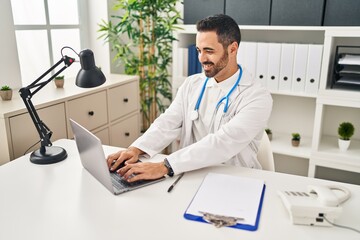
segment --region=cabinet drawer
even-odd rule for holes
[[[138,86],[137,82],[131,82],[126,84],[113,88],[109,90],[109,111],[110,121],[112,121],[126,115],[127,114],[137,110],[139,105],[139,101]]]
[[[112,125],[111,127],[110,134],[110,145],[114,146],[123,147],[127,147],[134,141],[139,137],[140,130],[139,129],[139,114],[135,114],[137,115],[132,116]]]
[[[72,100],[68,101],[68,111],[69,117],[77,122],[89,130],[92,130],[99,127],[105,125],[108,121],[107,112],[107,108],[106,91],[101,92],[89,95]],[[70,137],[74,136],[73,135],[69,127],[69,131],[71,132]]]
[[[95,135],[100,139],[102,144],[105,145],[110,145],[109,138],[109,129],[107,128],[104,129],[99,131],[94,131],[94,135]]]
[[[10,127],[12,142],[13,151],[12,158],[17,158],[23,155],[28,148],[40,140],[39,135],[28,113],[23,114],[19,115],[9,118]],[[37,110],[37,112],[40,118],[48,127],[53,133],[51,140],[53,142],[58,139],[67,138],[66,123],[65,112],[65,108],[63,103],[47,107]],[[40,142],[37,145],[31,148],[28,152],[32,152],[40,147]]]

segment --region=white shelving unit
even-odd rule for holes
[[[271,26],[240,26],[243,41],[250,42],[256,42],[308,44],[320,44],[324,45],[319,90],[317,94],[271,91],[274,102],[272,114],[268,124],[273,132],[272,148],[275,156],[289,157],[289,161],[306,160],[308,164],[305,172],[309,176],[314,177],[318,166],[360,173],[360,91],[354,91],[330,89],[336,45],[360,45],[360,27],[305,27]],[[196,35],[196,25],[182,25],[183,30],[177,32],[178,41],[174,43],[173,52],[173,82],[174,94],[187,76],[187,50],[188,46],[195,43]],[[350,148],[346,153],[340,153],[337,146],[337,127],[341,121],[351,121],[355,127],[355,131]],[[302,137],[300,147],[291,147],[291,136],[292,132],[300,132]],[[293,164],[290,161],[288,168]]]
[[[310,158],[308,175],[314,177],[318,167],[323,167],[337,169],[349,172],[353,172],[360,173],[360,91],[352,90],[338,90],[330,89],[330,82],[334,68],[336,46],[340,45],[351,46],[360,46],[360,28],[331,28],[325,31],[324,42],[324,48],[322,69],[319,93],[317,98],[314,133],[313,146],[314,151]],[[337,126],[344,121],[348,121],[353,123],[355,128],[355,133],[351,140],[350,148],[345,152],[341,152],[337,146]]]

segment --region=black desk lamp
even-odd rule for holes
[[[81,51],[79,55],[71,47],[62,47],[61,52],[62,58],[53,66],[32,83],[26,87],[21,88],[19,91],[20,95],[23,100],[40,137],[41,147],[33,152],[30,157],[30,162],[37,164],[52,164],[63,160],[67,158],[67,153],[65,149],[56,146],[52,146],[50,139],[52,135],[52,131],[41,121],[31,100],[32,96],[68,67],[75,61],[75,59],[62,54],[63,49],[68,48],[74,51],[79,56],[80,60],[81,68],[76,78],[76,86],[84,88],[90,88],[102,85],[106,80],[104,75],[99,68],[95,66],[95,62],[93,52],[88,49]],[[47,80],[39,83],[40,80],[42,79],[54,69],[62,63],[66,64]],[[31,89],[36,89],[32,91]]]

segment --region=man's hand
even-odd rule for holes
[[[129,147],[128,149],[117,152],[108,156],[106,160],[107,162],[108,168],[109,166],[110,171],[114,171],[120,167],[120,166],[123,162],[128,163],[135,163],[138,161],[139,157],[139,155],[143,153],[140,149],[133,147]]]
[[[117,172],[125,179],[129,182],[132,182],[140,180],[146,180],[157,179],[162,177],[167,174],[168,171],[163,162],[155,163],[148,162],[130,163],[126,162],[124,167],[120,168]]]

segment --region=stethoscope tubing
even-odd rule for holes
[[[218,108],[223,101],[225,100],[225,104],[223,112],[224,114],[227,112],[229,105],[229,99],[231,95],[236,88],[239,84],[242,77],[242,67],[239,65],[240,72],[237,80],[226,96],[222,97],[219,101],[216,106],[216,109],[219,109]],[[207,77],[204,83],[200,93],[199,97],[195,106],[194,112],[191,116],[192,120],[196,120],[198,117],[198,111],[207,85],[209,78]]]

